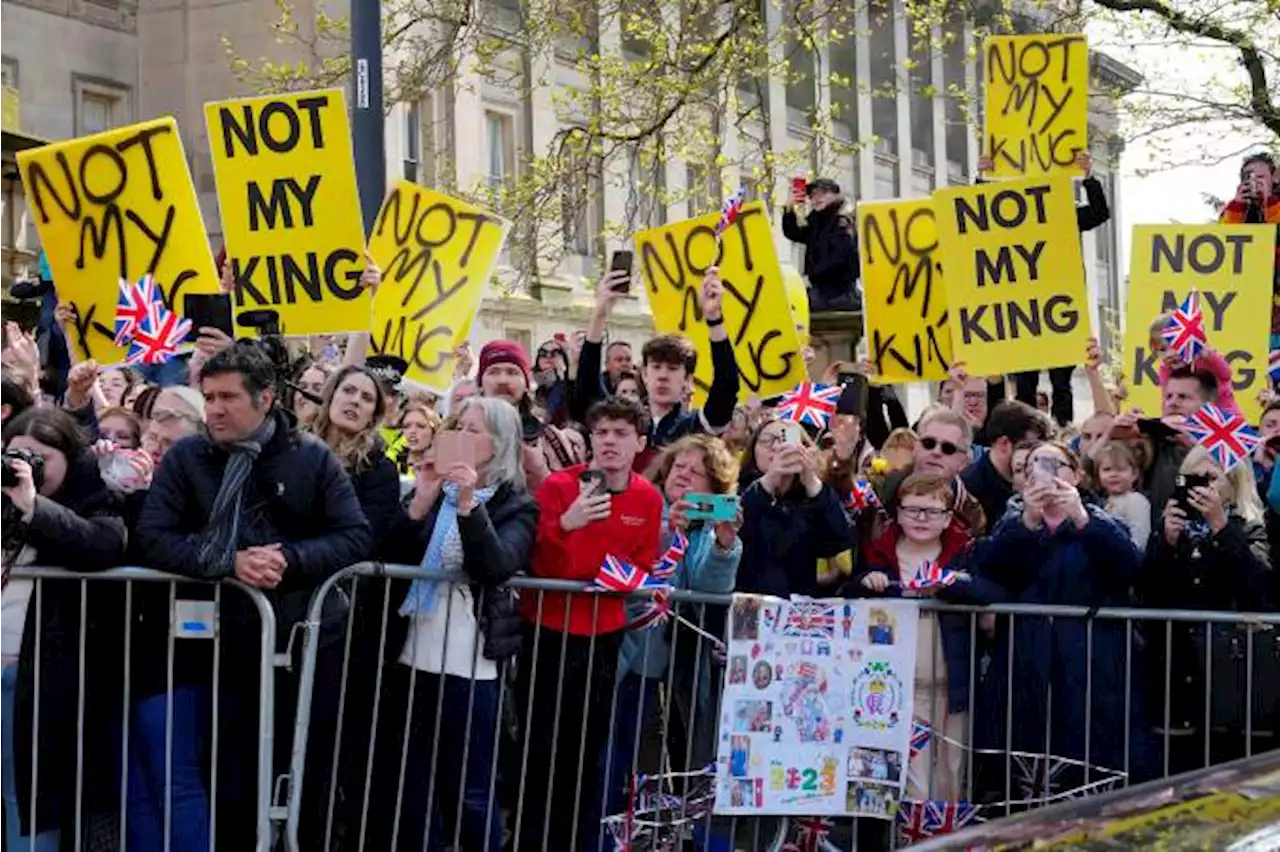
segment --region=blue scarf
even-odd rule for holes
[[[444,498],[440,503],[432,533],[420,567],[427,572],[438,573],[444,571],[443,552],[448,536],[458,536],[458,488],[452,483],[445,483],[443,489]],[[401,616],[419,615],[424,616],[433,614],[437,604],[439,580],[415,579],[398,611]],[[475,490],[475,501],[477,505],[485,505],[497,491],[495,486]]]

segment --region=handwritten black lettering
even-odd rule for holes
[[[988,103],[988,109],[1004,117],[1014,116],[1017,124],[1025,126],[1026,135],[1013,139],[994,132],[987,136],[987,153],[999,165],[1003,163],[1019,173],[1025,173],[1034,162],[1042,172],[1056,166],[1070,166],[1078,152],[1084,149],[1083,140],[1071,138],[1078,135],[1077,129],[1061,127],[1061,119],[1068,105],[1088,96],[1073,80],[1073,71],[1081,70],[1073,64],[1073,47],[1084,42],[1079,35],[1018,40],[991,40],[985,52],[987,89],[1001,83],[1007,90],[1002,102]],[[1056,74],[1048,73],[1055,65],[1061,70]]]

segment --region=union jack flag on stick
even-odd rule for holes
[[[667,585],[647,572],[624,560],[607,554],[597,576],[588,586],[589,590],[597,591],[630,592],[642,589],[666,589]]]
[[[825,385],[803,382],[783,396],[776,410],[777,416],[781,419],[811,425],[819,429],[824,428],[832,415],[836,413],[837,404],[843,391],[843,387],[836,385]]]
[[[130,350],[125,362],[131,364],[163,364],[173,357],[191,329],[191,321],[180,318],[157,301],[152,304],[146,321],[133,331]]]
[[[113,341],[116,346],[125,346],[134,335],[137,329],[146,323],[152,307],[161,301],[154,279],[149,273],[136,283],[121,279],[118,283],[119,292],[114,325],[115,336]]]
[[[880,502],[872,484],[864,480],[856,480],[845,504],[845,508],[854,514],[858,514],[865,510],[872,508],[879,508]]]
[[[1184,426],[1189,436],[1204,447],[1222,470],[1227,473],[1238,464],[1247,459],[1262,441],[1256,429],[1248,424],[1243,415],[1226,411],[1208,402],[1200,409],[1185,419]]]
[[[680,561],[684,556],[688,546],[688,538],[681,532],[677,530],[671,543],[664,554],[655,562],[650,572],[653,577],[663,580],[670,578],[674,573]]]
[[[722,206],[720,219],[715,228],[714,233],[717,239],[735,222],[746,200],[746,186],[740,186],[735,192],[726,199]]]
[[[1191,363],[1208,348],[1207,337],[1198,291],[1192,290],[1182,305],[1172,313],[1161,334],[1161,339],[1184,362]]]
[[[928,591],[953,585],[958,579],[955,572],[941,568],[937,563],[926,559],[913,576],[902,584],[905,590],[914,591]]]

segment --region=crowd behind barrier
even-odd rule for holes
[[[136,368],[54,356],[93,307],[60,301],[37,335],[5,325],[2,491],[5,841],[8,849],[355,850],[657,849],[678,841],[702,851],[892,847],[921,836],[910,820],[713,815],[728,660],[734,596],[918,600],[910,753],[867,769],[933,810],[928,832],[947,832],[964,815],[985,819],[1275,748],[1280,729],[1280,477],[1280,400],[1236,398],[1233,366],[1204,334],[1194,298],[1142,328],[1160,390],[1159,411],[1130,410],[1096,340],[1080,337],[1094,413],[1078,425],[1060,357],[1040,395],[1038,370],[986,377],[953,363],[915,423],[870,360],[838,361],[819,371],[806,347],[788,368],[811,379],[772,397],[746,399],[742,328],[729,328],[723,298],[741,298],[713,266],[684,294],[697,308],[686,334],[658,334],[637,347],[607,339],[610,313],[634,282],[620,265],[600,280],[587,328],[544,341],[533,354],[509,339],[451,352],[453,386],[441,395],[410,388],[403,359],[370,352],[370,332],[287,341],[269,317],[251,317],[262,335],[233,341],[231,328],[201,327],[193,351]],[[839,185],[822,179],[795,184],[785,232],[804,247],[812,311],[857,309],[861,247]],[[1241,204],[1278,195],[1271,161],[1250,157],[1242,171]],[[1099,184],[1087,178],[1079,230],[1110,216]],[[360,284],[387,286],[370,256]],[[226,294],[238,285],[226,258],[219,262]],[[118,335],[128,328],[128,304],[117,309]]]

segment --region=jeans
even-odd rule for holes
[[[4,828],[6,849],[13,852],[59,852],[60,833],[56,830],[48,830],[31,837],[22,835],[16,777],[15,754],[15,698],[18,668],[17,663],[3,667],[3,690],[0,711],[2,715]]]
[[[210,806],[202,773],[203,757],[209,732],[210,691],[208,686],[176,688],[172,694],[172,727],[171,758],[166,761],[166,718],[169,695],[161,693],[133,704],[129,747],[127,840],[129,849],[144,852],[165,849],[165,789],[169,790],[169,849],[193,852],[209,852]]]
[[[1072,422],[1074,417],[1073,397],[1071,383],[1074,366],[1066,366],[1048,369],[1052,391],[1051,398],[1051,414],[1060,427]],[[1039,371],[1029,371],[1014,374],[1017,400],[1036,408],[1036,395],[1039,378]]]

